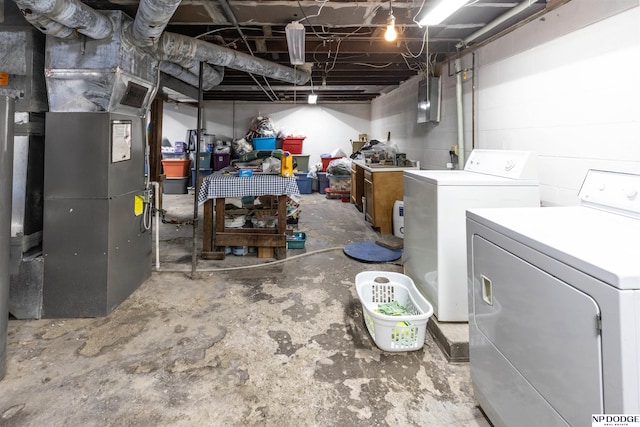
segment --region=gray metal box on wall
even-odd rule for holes
[[[46,119],[44,214],[43,241],[44,267],[43,304],[42,316],[47,318],[104,316],[125,299],[151,275],[151,233],[143,228],[143,216],[136,213],[136,196],[142,196],[144,189],[144,143],[143,120],[139,117],[107,113],[48,113]],[[130,142],[128,151],[116,146],[116,141],[127,142],[118,133],[123,129],[130,133]]]
[[[441,97],[441,79],[438,77],[429,77],[418,82],[418,88],[417,122],[418,123],[432,122],[436,123],[440,121]]]

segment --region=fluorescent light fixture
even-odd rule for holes
[[[295,21],[286,25],[285,30],[289,54],[291,65],[301,65],[305,63],[305,29],[303,25]]]
[[[423,18],[419,21],[419,25],[435,25],[439,24],[456,11],[463,6],[469,1],[467,0],[441,0],[441,2],[437,5]]]
[[[312,93],[308,95],[308,104],[316,104],[317,102],[318,95],[314,93]]]
[[[397,33],[395,29],[395,18],[392,14],[388,17],[387,22],[387,28],[385,34],[385,40],[389,41],[390,42],[395,41],[397,37]]]

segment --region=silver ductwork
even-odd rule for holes
[[[142,0],[139,4],[133,25],[130,32],[131,36],[131,41],[137,46],[151,46],[157,42],[177,8],[180,4],[182,0],[162,0],[146,1]]]
[[[60,23],[50,19],[36,11],[32,11],[24,15],[26,20],[41,31],[42,33],[56,37],[65,39],[77,37],[77,33],[72,29]]]
[[[200,61],[204,63],[203,86],[206,91],[222,82],[224,67],[300,85],[307,83],[311,77],[308,70],[294,69],[223,47],[182,35],[164,32],[167,24],[179,5],[180,0],[141,0],[134,22],[121,12],[97,12],[77,0],[14,0],[30,23],[48,36],[45,70],[50,112],[118,112],[140,116],[145,114],[158,81],[158,69],[197,87]],[[88,36],[94,40],[74,39],[75,31]]]
[[[104,15],[91,8],[80,1],[72,0],[15,0],[24,15],[27,16],[36,13],[38,22],[47,22],[45,21],[40,21],[43,17],[49,20],[55,21],[67,28],[72,29],[93,39],[103,39],[109,37],[112,33],[112,28],[110,20]]]
[[[195,64],[188,69],[181,66],[174,62],[161,61],[159,65],[161,71],[174,77],[194,87],[198,87],[199,83],[199,69],[197,61],[191,61]],[[207,65],[203,69],[203,86],[204,90],[210,89],[221,83],[224,75],[224,67],[214,67]]]
[[[190,59],[216,65],[232,68],[237,70],[268,77],[295,84],[304,84],[309,81],[310,76],[308,72],[284,66],[227,48],[175,33],[165,32],[161,37],[159,42],[154,48],[154,52],[157,57],[178,59],[182,61]]]
[[[111,23],[114,32],[110,38],[102,40],[62,40],[48,36],[45,60],[45,74],[51,112],[117,112],[139,116],[144,116],[152,100],[157,78],[157,60],[135,48],[122,35],[124,31],[133,21],[121,11],[112,11],[104,13]]]

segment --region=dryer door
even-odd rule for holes
[[[595,300],[573,287],[477,235],[472,237],[473,279],[471,300],[473,325],[479,332],[509,363],[535,391],[528,390],[529,396],[540,396],[570,425],[585,425],[591,414],[603,413],[601,345],[601,336],[598,328],[599,308]],[[471,347],[471,359],[472,369],[491,370],[492,360],[474,360],[474,353]],[[514,381],[495,385],[508,395]],[[514,405],[529,405],[527,401],[517,400],[517,390],[513,390]]]

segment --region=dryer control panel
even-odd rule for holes
[[[589,170],[586,176],[579,193],[579,197],[583,205],[613,212],[629,216],[640,218],[640,175],[608,171],[596,170]]]
[[[471,152],[463,170],[472,172],[486,174],[500,177],[523,180],[538,180],[537,163],[537,153],[526,151],[498,150],[492,150],[476,149]]]

